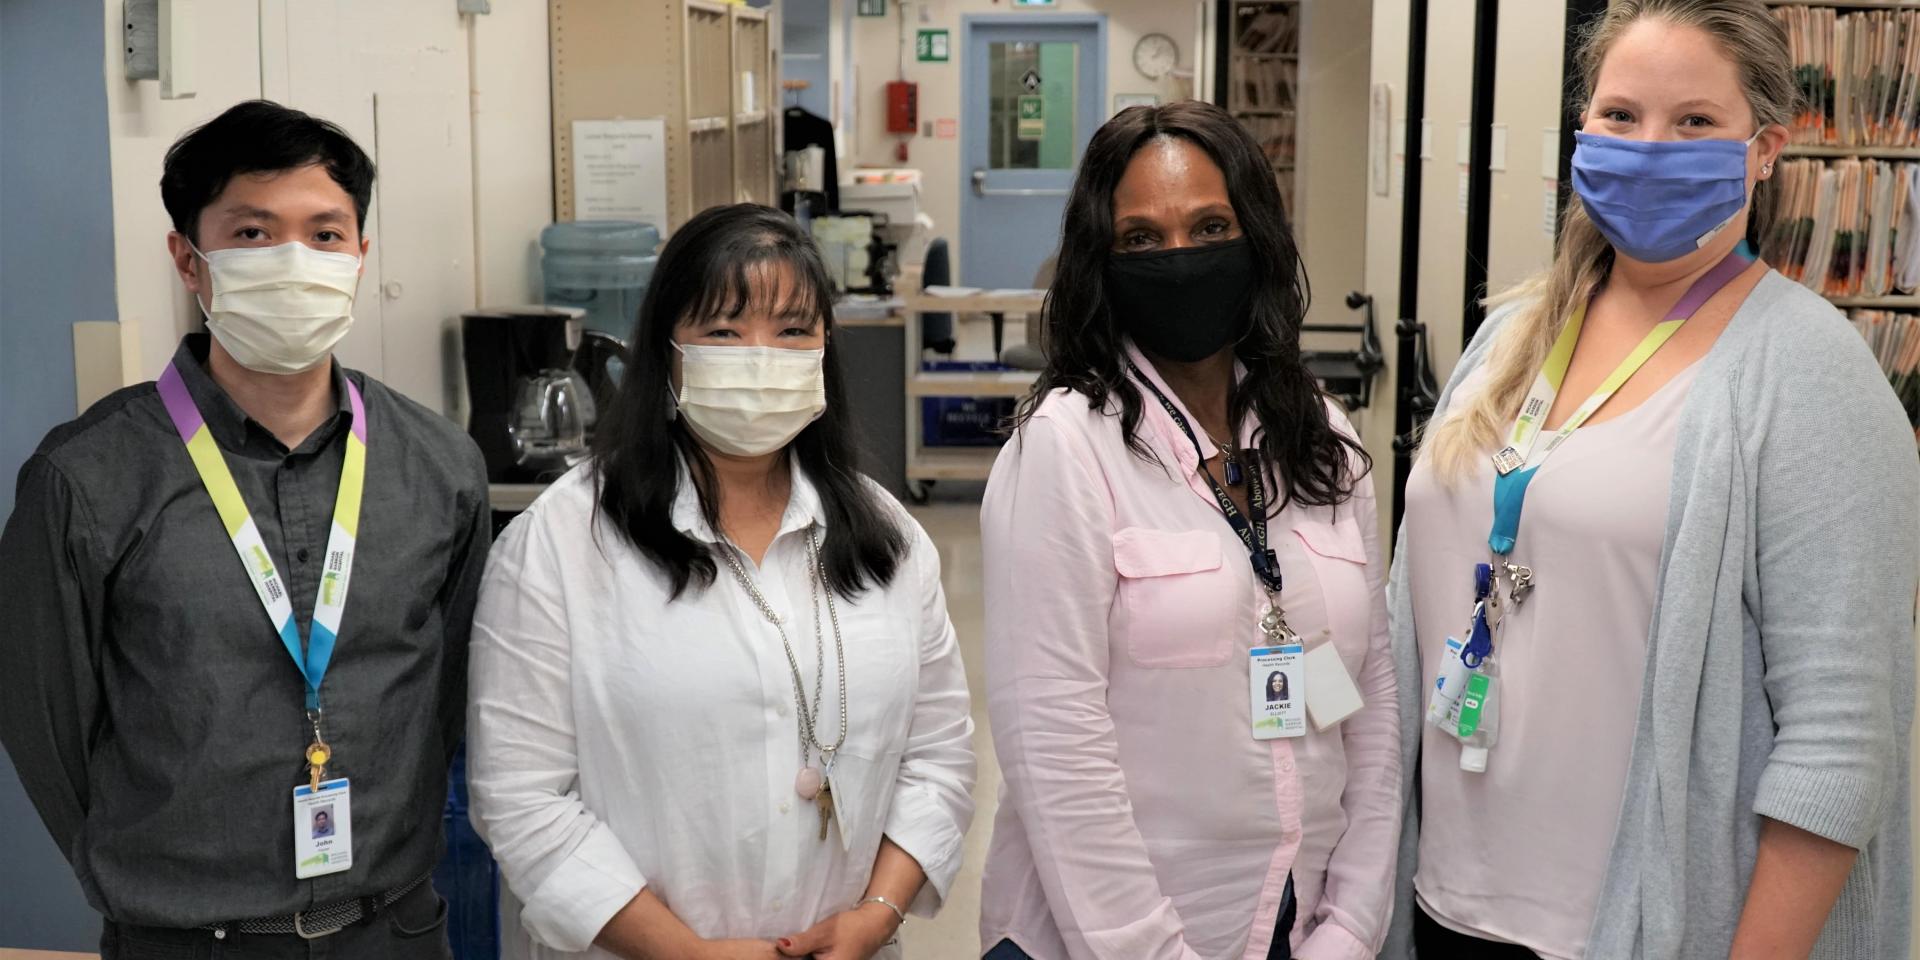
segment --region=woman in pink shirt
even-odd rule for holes
[[[1123,111],[1091,139],[1067,210],[1058,269],[1044,309],[1049,365],[991,475],[982,514],[986,577],[988,703],[1005,790],[986,869],[981,932],[989,960],[1372,958],[1389,921],[1400,806],[1399,740],[1369,465],[1345,418],[1324,399],[1298,351],[1305,296],[1299,260],[1265,156],[1247,132],[1215,105],[1185,102]]]

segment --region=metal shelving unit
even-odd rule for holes
[[[1782,152],[1786,157],[1839,158],[1865,158],[1895,160],[1920,160],[1920,147],[1856,147],[1791,144]]]
[[[985,481],[1000,450],[997,446],[965,447],[927,447],[921,400],[930,397],[975,397],[1018,398],[1028,395],[1039,375],[1031,371],[936,372],[922,370],[925,353],[921,337],[920,314],[935,313],[952,314],[958,322],[970,315],[1024,315],[1030,324],[1038,321],[1044,298],[1039,291],[1027,294],[985,292],[957,297],[930,296],[917,290],[904,296],[907,319],[905,331],[906,472],[909,491],[919,498],[927,483],[942,480]],[[917,278],[909,287],[918,288]]]
[[[1232,0],[1226,9],[1227,50],[1225,107],[1255,135],[1272,166],[1288,216],[1296,216],[1296,149],[1299,121],[1300,38],[1303,12],[1300,0]]]

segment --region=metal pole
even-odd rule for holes
[[[1409,0],[1408,69],[1405,91],[1403,200],[1398,302],[1400,318],[1396,325],[1397,357],[1395,369],[1396,393],[1392,511],[1393,528],[1397,532],[1405,510],[1404,491],[1411,470],[1418,429],[1427,415],[1418,386],[1419,341],[1426,331],[1418,319],[1419,267],[1421,243],[1422,160],[1421,148],[1425,111],[1429,8],[1429,0]]]

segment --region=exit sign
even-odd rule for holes
[[[950,58],[950,32],[945,29],[920,29],[917,34],[916,57],[918,62],[948,62]]]

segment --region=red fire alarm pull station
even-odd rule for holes
[[[887,108],[887,132],[893,134],[913,135],[918,132],[917,95],[917,83],[895,80],[886,84]]]

